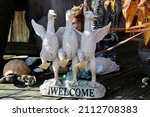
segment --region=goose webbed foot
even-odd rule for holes
[[[83,61],[77,64],[77,66],[81,69],[85,69],[87,67],[88,61]]]
[[[68,65],[69,59],[63,59],[59,61],[59,65],[64,68],[65,66],[66,68],[67,63]]]
[[[39,67],[39,68],[46,69],[50,66],[50,63],[49,63],[45,62],[47,63],[42,63]]]

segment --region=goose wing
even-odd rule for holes
[[[111,25],[111,21],[109,24],[101,28],[100,28],[93,33],[93,35],[90,35],[95,37],[95,42],[97,43],[103,39],[108,33],[110,29]]]
[[[34,30],[36,34],[42,38],[46,32],[45,28],[41,25],[37,23],[32,19],[31,22]]]

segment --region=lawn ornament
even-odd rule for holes
[[[86,11],[84,15],[85,17],[84,31],[81,33],[75,29],[74,29],[71,21],[72,15],[71,17],[71,12],[70,10],[66,12],[66,27],[60,27],[56,33],[59,41],[60,47],[58,54],[59,60],[60,58],[59,64],[61,67],[65,67],[69,60],[72,60],[72,71],[67,73],[65,77],[61,77],[59,81],[61,82],[61,85],[54,86],[52,85],[53,81],[52,79],[47,80],[40,86],[40,90],[42,95],[51,96],[71,97],[86,98],[100,98],[104,96],[106,91],[105,87],[99,83],[96,82],[96,70],[95,55],[96,43],[103,39],[104,37],[109,31],[111,24],[110,22],[107,26],[106,26],[93,32],[91,29],[91,24],[90,24],[92,20],[95,20],[96,16],[91,12],[93,11]],[[87,67],[90,66],[90,70],[92,74],[92,81],[88,81],[82,80],[77,79],[77,74],[78,68],[83,69],[89,68]]]
[[[3,76],[5,76],[0,79],[0,83],[4,83],[6,82],[16,84],[24,84],[30,86],[35,84],[36,82],[36,78],[34,76],[28,75],[30,72],[31,71],[27,64],[22,60],[17,59],[11,60],[5,64],[3,71]]]
[[[49,10],[48,14],[48,18],[47,29],[46,31],[45,29],[42,25],[38,24],[33,20],[31,22],[36,34],[42,39],[42,49],[40,55],[40,56],[42,63],[39,67],[43,69],[47,69],[49,67],[50,63],[51,61],[52,63],[52,65],[54,73],[53,85],[60,85],[60,83],[58,79],[59,59],[58,61],[57,54],[59,48],[59,44],[58,39],[55,33],[54,25],[54,21],[56,17],[56,15],[54,11],[55,10]]]
[[[63,48],[59,49],[58,54],[60,61],[60,66],[65,67],[69,60],[72,60],[72,64],[73,76],[76,80],[77,76],[77,71],[75,66],[78,62],[77,53],[77,51],[79,47],[79,41],[80,43],[79,37],[80,33],[74,28],[72,24],[72,20],[73,16],[72,15],[72,11],[70,10],[69,9],[66,13],[66,27],[64,28],[59,28],[58,32],[57,30],[57,34],[60,40],[61,38],[62,40],[61,39],[62,47]]]
[[[87,10],[89,11],[85,11],[84,14],[85,20],[84,25],[84,29],[83,33],[81,37],[80,49],[78,51],[79,64],[77,66],[82,69],[85,68],[89,67],[87,66],[89,65],[92,76],[92,80],[90,84],[92,87],[96,87],[100,85],[96,83],[96,72],[95,55],[96,43],[100,41],[108,34],[111,24],[110,22],[108,25],[93,32],[91,29],[91,21],[95,20],[96,18],[96,16],[92,13],[94,12]],[[75,86],[74,82],[77,82],[77,79],[73,79],[71,85],[74,86]]]

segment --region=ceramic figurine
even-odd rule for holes
[[[92,87],[98,87],[99,85],[96,81],[96,72],[95,55],[96,43],[100,41],[106,36],[109,31],[111,24],[110,22],[108,25],[93,32],[91,29],[91,21],[95,20],[96,18],[96,17],[93,13],[92,11],[84,11],[85,22],[84,23],[84,29],[83,33],[81,37],[80,49],[78,51],[79,64],[76,65],[80,68],[80,69],[85,68],[89,65],[92,76],[92,80],[89,85]],[[74,78],[71,84],[71,86],[75,86],[75,84],[73,83],[77,82],[77,79]]]
[[[3,71],[3,75],[6,76],[8,74],[17,74],[18,75],[29,74],[31,70],[30,69],[26,63],[22,60],[16,59],[12,60],[11,60],[5,64]]]
[[[57,57],[58,50],[59,48],[59,44],[58,39],[55,32],[54,25],[54,21],[56,17],[56,15],[54,11],[55,10],[49,10],[48,15],[47,31],[43,26],[42,26],[38,24],[33,20],[32,21],[32,25],[34,29],[36,34],[41,37],[42,41],[42,49],[40,55],[40,56],[42,63],[39,67],[43,69],[47,69],[49,66],[51,64],[46,61],[51,61],[52,63],[52,65],[54,73],[53,85],[55,86],[56,85],[60,85],[60,83],[58,77],[59,61]]]
[[[83,33],[80,32],[73,28],[72,21],[72,14],[70,10],[66,12],[66,27],[60,27],[56,33],[57,37],[58,37],[60,49],[58,50],[59,66],[64,67],[66,66],[69,60],[72,60],[72,72],[71,74],[68,72],[65,77],[60,78],[61,85],[57,86],[52,86],[53,80],[50,79],[45,81],[40,87],[40,91],[42,95],[51,96],[71,97],[86,98],[100,98],[104,96],[106,91],[105,87],[101,84],[96,82],[96,70],[95,55],[96,43],[103,39],[104,37],[109,31],[111,24],[110,22],[107,26],[106,26],[94,32],[91,31],[91,27],[90,21],[95,20],[96,16],[90,11],[86,11],[84,14],[85,20],[84,29]],[[77,80],[77,76],[78,68],[83,69],[81,68],[86,69],[86,68],[89,64],[92,75],[92,81],[81,80],[81,79]]]
[[[14,60],[10,60],[10,61],[6,63],[3,69],[3,76],[5,76],[0,79],[0,83],[6,83],[4,82],[12,83],[16,85],[24,85],[24,84],[28,86],[34,85],[36,82],[36,78],[33,76],[32,76],[28,74],[32,71],[31,70],[28,66],[23,60],[15,59]]]
[[[76,80],[77,75],[77,71],[75,67],[76,64],[78,63],[77,52],[80,40],[79,42],[79,35],[80,35],[78,31],[73,27],[72,20],[73,17],[71,9],[70,11],[69,9],[66,13],[66,27],[62,27],[58,29],[57,33],[56,33],[59,39],[61,44],[62,44],[61,47],[63,47],[59,49],[58,54],[60,61],[60,63],[59,61],[61,67],[65,67],[70,59],[71,61],[72,59],[72,68],[73,72],[73,76]]]

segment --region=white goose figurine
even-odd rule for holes
[[[54,21],[56,17],[56,15],[54,11],[55,10],[49,10],[48,13],[48,17],[47,30],[45,30],[45,29],[42,25],[38,24],[32,19],[32,25],[34,29],[36,34],[41,37],[42,41],[42,49],[40,53],[40,56],[42,63],[39,67],[43,69],[47,69],[49,66],[51,64],[47,62],[50,61],[54,63],[52,65],[54,73],[55,77],[54,75],[54,80],[53,85],[59,85],[60,83],[58,79],[59,59],[58,61],[57,55],[59,47],[59,44],[58,39],[55,33],[54,25]]]
[[[84,30],[81,38],[80,49],[78,51],[79,64],[77,64],[78,67],[84,69],[82,68],[87,68],[88,64],[89,65],[92,76],[92,80],[89,85],[92,87],[96,87],[100,85],[96,82],[96,70],[95,55],[96,43],[100,41],[106,36],[109,31],[111,24],[110,22],[107,26],[106,26],[102,28],[97,29],[99,30],[93,31],[91,29],[91,21],[95,20],[96,18],[96,17],[93,13],[92,11],[87,11],[85,12],[84,13],[85,20],[84,25]],[[77,81],[77,79],[72,79],[75,81]],[[74,86],[74,85],[75,84],[71,85]]]
[[[72,10],[68,10],[67,12],[66,10],[66,27],[60,27],[56,33],[62,44],[62,48],[58,50],[58,56],[60,60],[60,65],[61,67],[65,67],[70,59],[71,61],[72,59],[72,66],[73,74],[73,78],[77,79],[77,68],[75,67],[78,62],[77,53],[78,48],[79,44],[79,35],[80,35],[78,31],[73,27],[72,22],[72,16],[73,18],[71,11]]]

